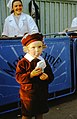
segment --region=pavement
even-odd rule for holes
[[[49,101],[49,109],[50,109],[48,113],[44,114],[44,119],[77,119],[77,92],[73,94],[68,96],[64,97]],[[21,117],[20,113],[16,114],[18,113],[11,113],[13,114],[9,114],[1,116],[0,119],[21,119]],[[36,119],[34,117],[31,119]]]

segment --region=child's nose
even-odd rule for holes
[[[39,51],[38,47],[37,49],[36,47],[36,51]]]

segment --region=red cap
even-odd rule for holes
[[[40,33],[34,33],[36,34],[33,34],[29,35],[31,34],[26,34],[22,39],[21,41],[23,46],[26,46],[33,42],[38,41],[42,41],[43,43],[43,35]]]

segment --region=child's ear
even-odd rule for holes
[[[47,45],[45,44],[43,44],[43,49],[47,48]]]
[[[23,46],[23,51],[26,52],[28,51],[28,48],[25,46]]]

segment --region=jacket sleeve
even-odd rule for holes
[[[6,19],[5,20],[3,30],[2,35],[3,37],[3,35],[8,36],[8,23]]]
[[[29,32],[31,33],[35,33],[39,32],[38,28],[34,20],[31,16],[28,15],[27,17],[28,19],[27,18]]]
[[[29,67],[30,67],[28,63],[26,62],[27,63],[20,61],[22,60],[20,60],[17,65],[16,70],[16,81],[20,84],[29,83],[30,81],[30,72]],[[26,67],[26,68],[25,69],[25,67]]]
[[[44,71],[48,76],[48,83],[51,83],[54,79],[54,75],[50,66],[48,62],[46,60],[46,65],[47,65]]]

